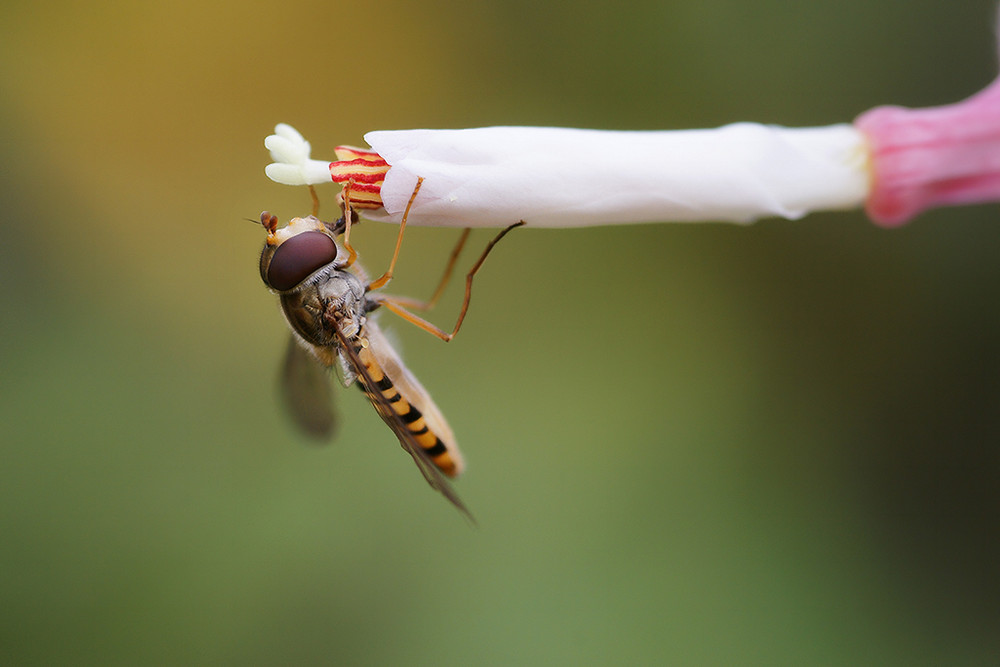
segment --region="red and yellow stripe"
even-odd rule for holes
[[[381,188],[386,174],[390,167],[386,161],[374,151],[347,146],[339,146],[334,149],[338,160],[329,165],[332,181],[346,185],[351,184],[349,197],[352,208],[361,209],[376,209],[382,207]]]

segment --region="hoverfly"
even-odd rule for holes
[[[403,214],[392,260],[384,275],[370,282],[349,242],[351,225],[357,223],[357,216],[350,208],[349,184],[339,198],[344,215],[334,223],[325,223],[316,217],[318,202],[313,191],[313,216],[293,219],[279,230],[277,218],[266,211],[261,214],[261,222],[268,234],[260,259],[260,274],[266,286],[276,293],[292,333],[281,376],[285,401],[294,420],[309,434],[324,437],[331,433],[334,424],[328,375],[332,368],[339,367],[345,387],[356,383],[413,459],[428,483],[471,519],[469,512],[446,479],[457,477],[465,466],[451,429],[424,386],[411,374],[375,322],[373,312],[382,306],[443,340],[450,341],[459,330],[469,305],[473,278],[496,243],[523,220],[502,230],[488,245],[466,277],[465,298],[454,328],[449,334],[410,311],[432,307],[447,283],[470,230],[463,231],[433,297],[426,303],[376,292],[391,280],[410,209],[422,183],[420,179]]]

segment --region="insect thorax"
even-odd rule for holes
[[[332,269],[329,274],[308,281],[295,290],[281,294],[280,299],[286,318],[293,329],[306,341],[317,346],[330,347],[338,344],[334,326],[335,321],[346,337],[352,339],[359,334],[364,325],[366,309],[365,286],[353,273]]]

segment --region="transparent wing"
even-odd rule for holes
[[[326,368],[299,343],[296,337],[291,335],[287,346],[281,372],[280,380],[282,400],[288,413],[296,424],[306,435],[319,440],[330,440],[336,429],[336,420],[333,408],[333,394],[330,379],[330,370]]]
[[[413,459],[429,485],[440,493],[475,524],[475,519],[461,500],[447,479],[426,455],[402,421],[382,394],[376,387],[376,383],[360,359],[351,342],[344,334],[336,321],[331,320],[344,357],[352,366],[358,378],[364,386],[372,390],[365,393],[381,417],[397,437],[402,447]]]

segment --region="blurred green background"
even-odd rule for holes
[[[274,391],[286,326],[256,271],[262,231],[245,220],[268,208],[283,220],[309,210],[307,194],[266,180],[263,139],[278,121],[295,124],[322,158],[373,129],[531,124],[626,129],[710,127],[742,119],[796,126],[843,122],[880,103],[926,106],[956,101],[985,86],[996,73],[992,0],[789,2],[328,2],[21,2],[0,8],[3,229],[0,358],[0,661],[6,664],[595,665],[624,664],[995,664],[1000,657],[1000,314],[1000,209],[988,206],[932,211],[897,231],[878,230],[859,212],[816,214],[801,221],[518,231],[505,239],[483,271],[463,333],[450,345],[387,318],[410,364],[448,415],[471,465],[457,488],[480,522],[473,529],[427,485],[358,391],[338,391],[341,435],[329,448],[305,444],[285,420]],[[428,295],[455,237],[455,230],[413,229],[407,235],[394,292]],[[372,268],[387,262],[396,228],[368,223],[354,239]],[[453,288],[432,319],[450,327],[461,295]],[[336,187],[320,190],[330,214]]]

